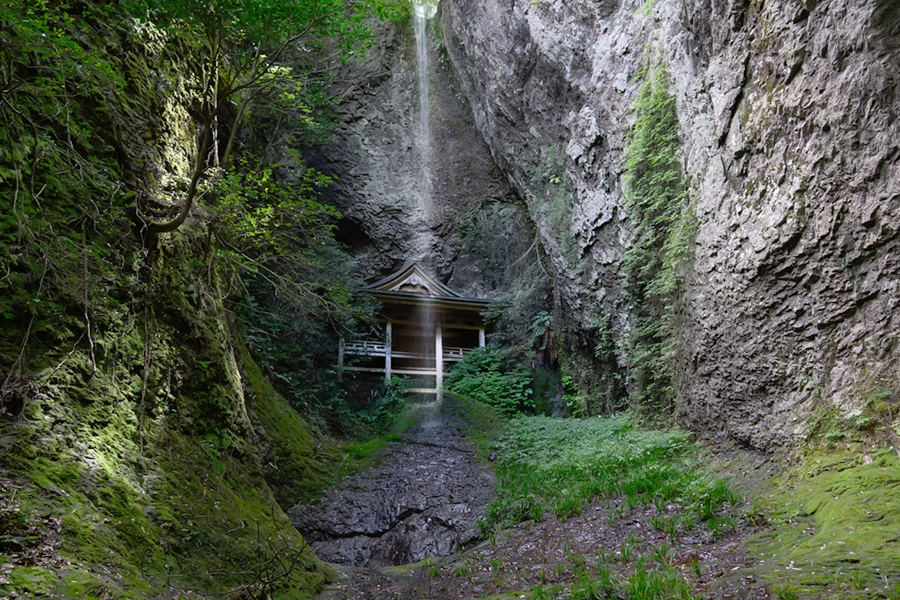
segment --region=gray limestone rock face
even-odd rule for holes
[[[897,382],[897,305],[900,294],[900,120],[900,6],[891,1],[777,0],[761,3],[738,0],[591,1],[587,0],[444,0],[439,22],[453,70],[491,153],[536,216],[544,245],[552,258],[560,309],[573,336],[591,336],[590,313],[599,306],[620,334],[631,326],[617,273],[617,261],[630,240],[622,193],[622,156],[639,66],[646,47],[662,53],[670,73],[679,116],[684,168],[691,184],[698,224],[696,243],[677,320],[685,348],[677,366],[680,384],[679,419],[691,428],[765,450],[797,442],[814,411],[834,409],[846,415],[863,407],[880,380]],[[544,217],[535,173],[550,148],[564,151],[570,208],[563,229]],[[559,241],[569,237],[574,249]]]
[[[897,385],[897,304],[900,293],[900,120],[900,6],[888,0],[655,0],[443,0],[431,30],[442,37],[430,50],[431,197],[425,197],[412,26],[383,27],[366,59],[339,68],[334,94],[340,99],[333,141],[307,152],[311,165],[338,178],[331,197],[347,216],[340,228],[367,279],[389,273],[409,258],[420,258],[440,279],[471,295],[490,295],[502,286],[464,239],[460,223],[487,199],[514,196],[524,200],[550,262],[556,307],[569,339],[589,360],[596,345],[598,315],[608,315],[619,340],[633,327],[633,309],[621,292],[620,260],[632,237],[623,195],[623,156],[644,53],[659,53],[668,69],[679,118],[683,165],[698,223],[692,261],[682,269],[684,283],[676,317],[682,349],[675,367],[679,384],[678,417],[684,425],[718,438],[769,451],[801,440],[813,413],[834,409],[845,416],[860,410],[881,384]],[[505,233],[496,246],[519,248],[522,237]],[[618,343],[618,359],[603,368],[617,369],[628,350]]]
[[[306,153],[307,164],[336,178],[329,190],[330,201],[340,208],[345,217],[337,233],[356,255],[360,275],[370,280],[390,274],[408,260],[417,260],[445,281],[452,275],[455,259],[463,242],[459,227],[466,214],[485,200],[502,197],[510,192],[509,184],[494,162],[489,149],[475,127],[466,104],[450,74],[445,55],[440,52],[432,20],[428,53],[430,153],[425,151],[419,117],[419,88],[412,23],[377,25],[377,35],[365,58],[336,67],[336,82],[330,92],[335,99],[335,126],[329,143],[311,146]]]

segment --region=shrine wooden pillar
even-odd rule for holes
[[[441,397],[441,390],[443,386],[443,358],[442,335],[442,329],[439,324],[435,326],[435,363],[436,381],[435,386],[439,400]]]
[[[386,323],[385,340],[385,380],[390,382],[392,376],[391,372],[392,364],[391,366],[392,342],[392,323],[389,319]]]
[[[342,336],[339,340],[338,354],[337,369],[338,367],[337,376],[337,381],[342,381],[343,368],[344,364],[344,354],[345,350],[344,339]]]
[[[484,327],[480,327],[478,331],[479,337],[479,347],[484,347],[486,342],[485,337],[485,329]]]

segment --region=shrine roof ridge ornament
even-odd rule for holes
[[[465,297],[443,284],[427,273],[418,262],[408,262],[400,270],[389,276],[361,288],[361,290],[384,302],[407,304],[433,303],[451,308],[475,310],[487,310],[490,301],[485,299]]]

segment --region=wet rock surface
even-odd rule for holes
[[[343,565],[376,567],[411,563],[451,554],[457,546],[473,539],[477,533],[477,524],[493,491],[494,476],[488,467],[481,465],[463,437],[458,419],[438,405],[419,406],[420,420],[400,443],[394,443],[378,465],[354,475],[327,491],[319,504],[295,506],[290,512],[293,523],[307,538],[318,556],[326,561]]]

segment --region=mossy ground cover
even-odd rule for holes
[[[900,459],[892,448],[874,452],[866,459],[866,454],[854,448],[828,452],[816,451],[776,480],[774,491],[761,499],[760,506],[770,517],[772,528],[754,537],[749,547],[761,558],[760,569],[783,597],[842,599],[847,598],[900,598]]]
[[[238,344],[248,385],[254,399],[254,413],[262,426],[271,449],[263,465],[267,479],[280,505],[286,509],[298,503],[307,501],[333,480],[334,472],[333,463],[340,461],[337,443],[324,436],[315,437],[301,416],[287,404],[265,377],[242,343]]]
[[[77,456],[63,454],[58,461],[44,456],[40,447],[29,446],[23,454],[6,455],[12,468],[3,475],[16,482],[17,510],[25,512],[25,521],[45,522],[31,544],[25,541],[23,550],[11,558],[13,567],[0,576],[0,596],[14,591],[25,597],[90,598],[160,598],[173,591],[205,593],[238,590],[254,584],[273,588],[279,598],[307,598],[322,586],[329,572],[313,555],[275,501],[261,475],[243,461],[247,458],[232,455],[200,439],[171,434],[137,480],[87,466]],[[51,553],[40,545],[50,544]],[[60,544],[50,543],[58,536]],[[55,530],[45,523],[56,523]]]

